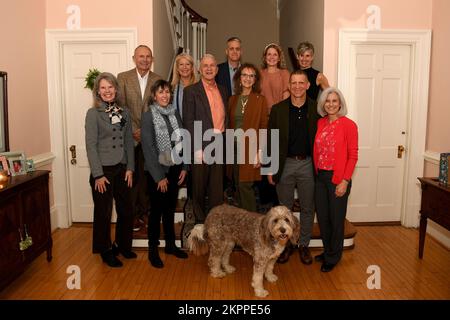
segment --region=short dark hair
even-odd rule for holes
[[[167,81],[163,79],[159,79],[153,84],[150,91],[151,93],[151,99],[150,103],[152,103],[155,101],[154,98],[156,94],[156,93],[159,89],[163,89],[168,88],[171,93],[172,89],[171,84]]]
[[[309,81],[307,73],[303,70],[299,69],[300,70],[295,70],[292,72],[291,73],[289,78],[289,82],[290,82],[293,75],[304,75],[308,81],[309,83]]]

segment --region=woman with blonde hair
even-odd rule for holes
[[[261,93],[267,100],[269,115],[272,106],[288,98],[290,95],[288,87],[290,74],[286,67],[283,51],[279,45],[274,43],[271,43],[264,48],[262,59],[261,82]]]
[[[174,89],[173,96],[173,104],[182,118],[182,111],[183,91],[186,87],[195,83],[196,79],[194,71],[194,61],[191,55],[185,53],[181,53],[176,57],[173,68],[172,80],[171,85]]]

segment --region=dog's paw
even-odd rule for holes
[[[234,272],[235,272],[236,268],[231,265],[226,265],[228,266],[223,266],[224,271],[229,274],[230,274]]]
[[[266,274],[265,277],[268,281],[272,283],[277,281],[278,279],[278,278],[275,274],[271,273],[273,274]]]
[[[268,296],[269,292],[266,290],[262,288],[263,289],[255,289],[255,295],[258,297],[264,298],[264,297]]]
[[[220,270],[221,271],[213,271],[211,272],[211,276],[214,278],[222,278],[226,276],[226,273],[224,271]]]

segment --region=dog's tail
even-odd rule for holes
[[[204,237],[204,225],[202,224],[198,224],[194,226],[189,235],[187,241],[187,246],[189,250],[189,251],[193,252],[196,256],[207,254],[209,249],[208,245]]]

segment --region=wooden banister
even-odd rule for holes
[[[208,21],[208,19],[202,16],[194,10],[187,4],[185,0],[181,0],[181,3],[182,5],[186,10],[189,14],[191,19],[191,22],[204,23],[206,24]]]

